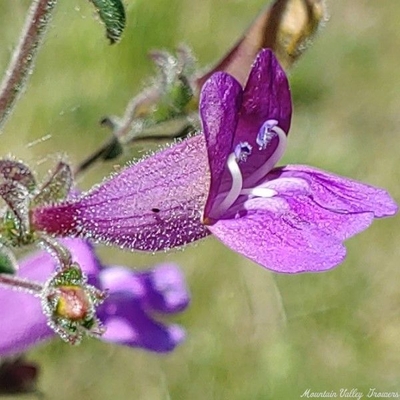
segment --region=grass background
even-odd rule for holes
[[[40,387],[48,399],[225,400],[297,399],[308,387],[313,391],[337,391],[341,388],[356,388],[366,395],[370,387],[382,391],[400,391],[400,352],[399,283],[400,235],[398,218],[376,222],[369,230],[348,242],[348,258],[339,268],[322,274],[290,276],[276,275],[235,254],[212,238],[180,251],[156,255],[134,254],[112,249],[98,248],[104,263],[118,263],[140,268],[165,260],[178,262],[184,268],[193,296],[190,309],[176,319],[188,329],[188,340],[172,354],[162,356],[88,340],[79,347],[71,348],[59,341],[37,347],[28,357],[43,364]],[[97,125],[103,115],[121,115],[127,102],[141,87],[153,70],[145,53],[154,48],[172,48],[183,41],[193,48],[202,66],[214,61],[229,48],[266,2],[262,0],[127,0],[128,26],[121,44],[111,47],[106,43],[102,26],[96,22],[91,4],[83,0],[60,1],[27,91],[19,103],[1,136],[1,156],[12,154],[45,173],[51,167],[60,152],[67,154],[71,163],[77,163],[107,138],[107,132]],[[399,175],[400,103],[400,1],[332,0],[328,2],[330,21],[290,75],[295,109],[289,145],[284,162],[309,164],[387,188],[395,198],[400,199]],[[0,4],[0,69],[5,69],[29,4],[26,0],[3,0]],[[86,189],[113,170],[112,163],[95,168],[79,184]]]

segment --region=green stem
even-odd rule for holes
[[[2,128],[8,117],[11,113],[16,102],[19,96],[24,90],[37,55],[38,51],[51,17],[53,9],[58,0],[34,0],[27,14],[24,27],[22,31],[19,43],[13,54],[9,65],[0,86],[0,129]]]
[[[14,275],[0,274],[0,286],[19,291],[27,292],[34,295],[38,295],[42,293],[43,288],[42,284],[17,277]]]

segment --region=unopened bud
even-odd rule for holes
[[[70,319],[70,320],[75,321],[84,320],[92,310],[91,302],[87,294],[84,289],[78,286],[62,286],[57,289],[58,295],[58,299],[57,306],[55,312],[58,316]]]
[[[86,335],[99,337],[104,331],[101,323],[96,316],[96,307],[103,302],[107,294],[88,284],[87,283],[87,278],[76,263],[58,272],[46,283],[42,297],[42,306],[45,314],[48,318],[48,324],[62,339],[71,344],[79,344],[82,338]]]

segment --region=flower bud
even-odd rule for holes
[[[101,336],[104,330],[96,315],[96,307],[103,302],[106,297],[106,292],[101,291],[87,283],[87,277],[82,272],[80,268],[77,264],[74,264],[61,270],[48,280],[44,288],[42,296],[42,307],[46,316],[48,317],[48,324],[62,339],[71,344],[79,344],[84,335],[95,336]]]

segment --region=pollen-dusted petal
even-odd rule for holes
[[[78,236],[100,242],[108,243],[131,249],[155,251],[183,245],[206,236],[208,232],[200,222],[208,192],[210,177],[205,145],[204,135],[198,135],[163,150],[154,155],[124,169],[76,200],[62,204],[33,209],[32,222],[36,229],[45,231],[52,234],[67,236]]]
[[[225,170],[228,157],[232,152],[234,133],[236,129],[242,94],[242,89],[239,83],[231,76],[225,73],[220,72],[213,75],[204,85],[200,97],[200,115],[202,122],[202,127],[207,146],[208,159],[211,175],[211,181],[209,195],[204,215],[208,215],[213,202],[218,192],[223,174]]]
[[[316,272],[327,270],[339,264],[345,257],[346,250],[338,239],[329,235],[308,221],[303,220],[294,213],[288,211],[284,213],[273,212],[262,209],[252,209],[240,217],[218,221],[209,228],[224,244],[254,261],[264,267],[276,272],[285,273]]]
[[[343,177],[314,168],[300,165],[289,165],[273,170],[269,175],[269,179],[283,178],[287,177],[296,178],[300,178],[308,182],[313,200],[320,206],[337,213],[347,214],[368,213],[372,213],[375,218],[379,218],[394,215],[397,211],[398,207],[386,190],[369,185],[347,178]]]

